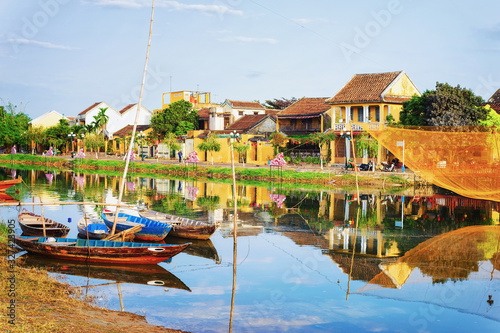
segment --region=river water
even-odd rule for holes
[[[132,169],[122,201],[134,205],[149,205],[153,209],[215,223],[220,226],[209,241],[194,241],[188,249],[170,260],[156,265],[120,267],[86,265],[52,260],[24,254],[24,263],[47,269],[55,276],[80,288],[83,294],[95,296],[100,306],[145,315],[149,323],[192,332],[228,332],[231,318],[234,332],[367,332],[443,332],[500,331],[500,262],[499,203],[460,197],[438,188],[419,188],[399,192],[387,189],[361,189],[358,203],[356,190],[334,187],[320,189],[308,186],[296,187],[278,182],[268,184],[248,182],[238,184],[237,244],[236,273],[234,277],[232,186],[225,182],[208,183],[187,178],[181,180],[136,176]],[[116,203],[119,191],[120,177],[112,175],[84,174],[51,170],[21,170],[2,168],[0,174],[3,179],[21,175],[26,183],[6,192],[22,202],[95,202]],[[99,207],[76,205],[43,206],[43,215],[72,227],[68,237],[77,237],[76,222],[84,215],[99,214]],[[16,218],[20,207],[0,207],[3,221]],[[166,243],[178,243],[187,240],[167,238]],[[41,213],[41,206],[34,206],[35,213]],[[234,291],[234,307],[230,306]]]

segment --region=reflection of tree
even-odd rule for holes
[[[219,206],[220,199],[219,196],[208,196],[206,197],[201,197],[197,199],[197,203],[199,206],[211,211],[212,211],[218,208]]]
[[[187,204],[183,197],[175,193],[171,193],[166,195],[159,200],[153,202],[151,206],[152,209],[160,212],[172,214],[182,216],[193,218],[195,217],[193,210],[187,207]]]
[[[498,244],[500,240],[500,231],[498,227],[494,226],[471,226],[446,233],[432,238],[420,244],[413,249],[408,251],[400,260],[413,268],[418,267],[422,273],[432,277],[434,282],[438,282],[448,279],[466,279],[471,272],[477,272],[479,267],[479,262],[493,258],[498,252]]]

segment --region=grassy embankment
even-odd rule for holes
[[[4,221],[0,221],[0,278],[2,287],[0,291],[1,316],[0,321],[0,332],[35,332],[39,333],[60,332],[158,332],[180,332],[149,325],[142,316],[125,312],[112,311],[92,306],[93,299],[83,297],[79,290],[49,277],[46,271],[34,268],[23,267],[22,259],[13,260],[8,256],[11,252],[12,240],[8,238],[9,228],[12,233],[12,223],[8,226]]]
[[[53,168],[70,169],[85,172],[97,171],[119,176],[124,168],[125,162],[120,160],[68,159],[53,157],[46,157],[16,154],[0,156],[0,164],[21,164],[44,168],[49,167]],[[211,180],[219,180],[231,179],[232,175],[231,168],[223,167],[198,166],[196,167],[165,163],[132,162],[129,168],[129,172],[143,176],[157,177],[158,175],[171,176],[178,178],[195,178]],[[301,172],[293,170],[283,170],[281,181],[285,184],[298,184],[322,187],[331,186],[346,187],[355,186],[355,173],[308,172]],[[358,177],[359,186],[379,186],[383,184],[389,186],[409,186],[409,182],[401,176],[388,174],[382,176],[369,173],[361,173]],[[239,167],[234,170],[238,181],[264,182],[262,186],[266,186],[270,182],[277,182],[276,178],[270,177],[270,171],[267,167],[255,168],[243,168]]]

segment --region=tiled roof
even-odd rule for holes
[[[129,110],[133,107],[137,105],[138,104],[130,104],[126,106],[121,110],[118,112],[121,114],[123,114]]]
[[[491,97],[488,101],[488,104],[500,104],[500,89],[498,89]]]
[[[117,131],[112,135],[120,137],[125,137],[131,134],[133,130],[133,125],[128,125],[123,128]],[[136,136],[140,131],[144,131],[143,132],[150,128],[150,126],[148,125],[137,125],[136,130]]]
[[[262,121],[269,116],[264,114],[262,115],[247,115],[242,117],[226,128],[226,130],[231,130],[242,131],[244,132],[252,128]]]
[[[239,108],[258,109],[264,109],[264,105],[263,107],[259,102],[239,101],[227,100],[233,107],[234,108]]]
[[[496,112],[500,114],[500,103],[487,103],[485,104],[489,104],[491,108],[495,110]]]
[[[278,118],[288,118],[293,117],[321,115],[322,114],[330,109],[330,105],[324,103],[328,99],[324,97],[318,98],[309,98],[303,97],[297,101],[286,108],[282,110],[277,114]]]
[[[198,114],[200,119],[207,119],[209,118],[209,114],[210,108],[202,108],[198,110]]]
[[[266,109],[265,112],[265,114],[270,115],[274,118],[277,119],[277,114],[282,110],[276,109]]]
[[[397,72],[378,73],[366,74],[357,74],[333,97],[327,100],[326,103],[335,104],[361,102],[375,102],[384,101],[382,94],[387,87],[403,72],[399,71]],[[389,100],[392,97],[388,96]]]
[[[97,102],[95,103],[86,109],[79,113],[79,115],[83,115],[90,111],[92,109],[99,105],[99,104],[103,102]]]

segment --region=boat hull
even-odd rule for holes
[[[142,225],[142,229],[138,232],[134,233],[135,239],[140,240],[157,242],[162,240],[165,238],[172,228],[172,226],[166,224],[151,220],[123,213],[119,213],[119,218],[123,218],[127,220],[118,221],[116,225],[116,230],[123,231],[131,228],[135,225]],[[110,229],[112,229],[114,222],[114,217],[103,213],[102,217],[106,225]]]
[[[83,239],[87,239],[87,237],[90,239],[100,240],[108,236],[109,234],[108,230],[106,225],[102,223],[97,223],[90,221],[86,227],[84,218],[82,218],[77,224],[78,236]]]
[[[142,217],[164,223],[172,223],[172,229],[169,234],[171,236],[182,238],[200,240],[208,240],[213,235],[217,228],[217,225],[210,224],[195,220],[193,220],[169,214],[157,212],[150,210],[145,211],[140,211],[139,213]]]
[[[41,220],[41,216],[35,214],[24,209],[23,209],[18,216],[18,221],[22,231],[24,235],[35,236],[44,236],[44,225]],[[69,233],[70,229],[69,227],[63,224],[59,223],[47,218],[44,218],[45,224],[45,235],[48,237],[65,237]]]
[[[139,264],[155,264],[171,258],[182,251],[189,246],[189,243],[176,245],[166,244],[156,244],[92,240],[88,241],[83,239],[54,238],[54,242],[47,242],[48,237],[25,237],[16,237],[15,241],[18,246],[29,252],[44,255],[48,257],[76,261],[82,261],[98,263]]]
[[[22,178],[18,178],[16,179],[0,181],[0,192],[2,192],[14,185],[22,182]]]

